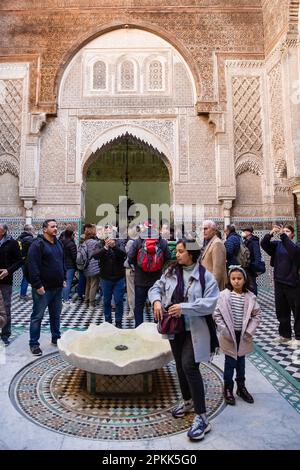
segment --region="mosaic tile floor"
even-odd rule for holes
[[[297,381],[300,387],[300,348],[280,344],[276,342],[278,335],[278,322],[275,313],[273,292],[267,291],[260,291],[259,296],[259,302],[263,313],[261,322],[255,334],[255,343],[257,346],[257,351],[261,351],[274,361],[295,380]]]
[[[278,324],[275,313],[273,292],[269,291],[260,290],[259,295],[259,300],[263,313],[262,321],[255,335],[255,342],[259,349],[264,352],[295,380],[300,384],[300,349],[298,349],[276,343],[276,339],[278,336]],[[70,304],[64,308],[61,317],[61,325],[62,329],[74,328],[75,329],[86,329],[91,322],[99,324],[103,321],[103,307],[101,301],[95,308],[87,308],[85,304],[77,301]],[[19,300],[18,296],[14,294],[12,307],[13,317],[13,327],[16,327],[13,331],[15,335],[20,327],[22,332],[29,327],[30,316],[32,308],[31,301],[24,302]],[[134,328],[134,319],[128,319],[124,315],[123,322],[123,328]],[[42,324],[42,328],[46,331],[49,327],[49,316],[45,314]],[[153,321],[149,310],[144,312],[146,321]],[[127,312],[127,306],[125,301],[124,307],[124,311]]]
[[[155,389],[152,395],[132,397],[99,397],[90,395],[86,392],[85,377],[84,372],[71,366],[62,359],[58,353],[53,353],[39,359],[23,368],[12,380],[9,393],[12,402],[19,412],[35,423],[48,429],[62,434],[95,440],[132,440],[149,439],[181,433],[189,428],[193,418],[192,414],[188,415],[183,419],[172,419],[170,415],[170,409],[181,399],[174,361],[170,363],[163,368],[154,372]],[[212,418],[223,410],[222,381],[222,371],[214,365],[200,365],[206,391],[208,415]]]

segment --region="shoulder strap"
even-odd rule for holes
[[[205,276],[206,268],[201,264],[199,264],[199,279],[201,284],[202,292],[202,297],[204,297],[205,288],[206,286],[205,280]]]

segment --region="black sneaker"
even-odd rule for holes
[[[51,343],[56,346],[57,346],[57,342],[59,338],[52,338]]]
[[[116,321],[116,328],[121,329],[122,329],[122,321]]]
[[[36,356],[41,356],[43,354],[42,351],[39,346],[35,345],[37,346],[30,346],[31,353]]]

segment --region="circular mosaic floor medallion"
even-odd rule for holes
[[[176,434],[186,430],[190,427],[193,417],[192,413],[183,419],[173,419],[170,414],[170,410],[181,398],[174,362],[169,363],[163,368],[154,372],[155,390],[150,396],[121,397],[102,397],[89,395],[86,390],[86,377],[85,372],[75,368],[64,361],[57,352],[38,359],[21,370],[13,379],[10,386],[10,398],[17,410],[27,418],[39,425],[56,432],[71,436],[97,440],[127,440],[147,439]],[[201,371],[204,381],[208,415],[212,418],[223,409],[223,401],[221,371],[213,365],[201,365]]]

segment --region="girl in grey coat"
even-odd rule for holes
[[[213,275],[205,270],[205,292],[202,291],[200,272],[204,267],[200,267],[198,262],[200,251],[197,243],[193,241],[182,240],[177,242],[176,249],[176,260],[149,291],[149,298],[154,310],[154,316],[156,320],[162,319],[163,309],[167,310],[169,315],[182,316],[184,321],[185,329],[182,333],[176,334],[172,337],[168,337],[175,360],[181,390],[184,401],[172,410],[172,416],[179,419],[194,409],[196,414],[193,424],[188,432],[188,437],[192,440],[202,440],[207,432],[211,431],[211,426],[206,416],[205,395],[202,377],[199,368],[200,362],[209,362],[211,349],[210,347],[211,339],[208,323],[204,317],[213,314],[219,295],[219,291],[217,283]]]

